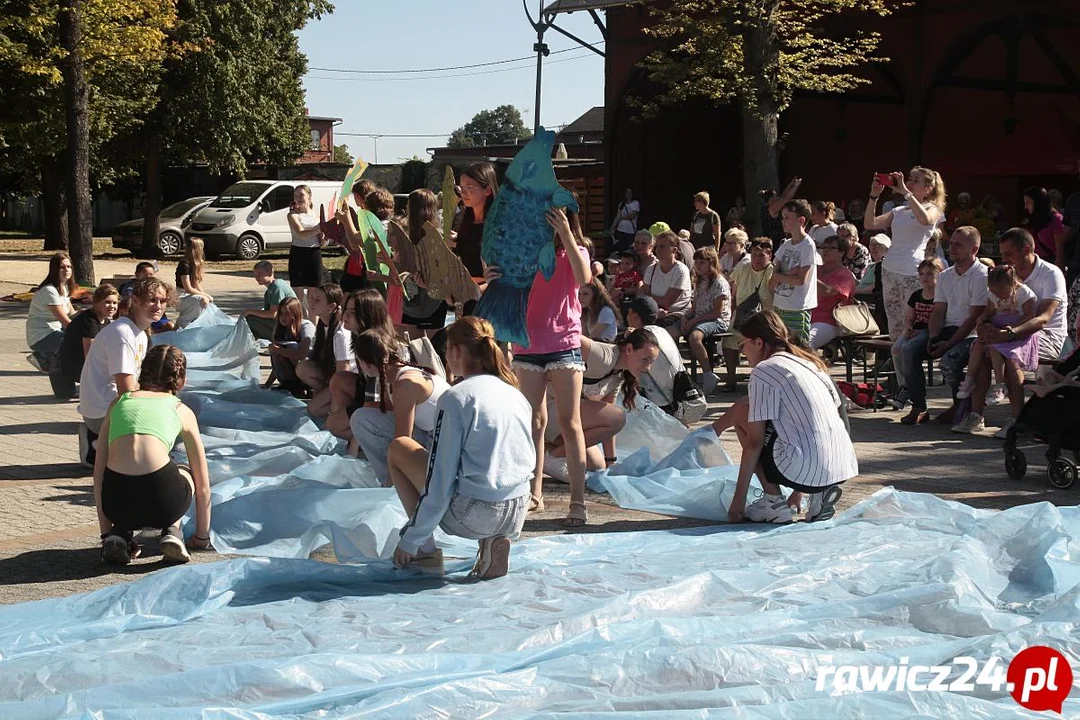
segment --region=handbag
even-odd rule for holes
[[[763,304],[761,300],[759,292],[761,285],[764,281],[764,275],[755,291],[736,306],[735,315],[732,325],[735,330],[739,330],[750,317],[759,313],[763,310]]]
[[[836,306],[833,311],[833,317],[838,337],[859,336],[871,336],[879,334],[879,328],[868,305],[862,302],[857,301],[851,304]]]
[[[689,374],[685,371],[680,371],[674,375],[673,390],[673,398],[676,406],[674,416],[684,424],[688,426],[702,418],[708,410],[707,401],[703,394],[693,382]]]

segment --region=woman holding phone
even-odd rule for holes
[[[925,258],[926,248],[936,227],[944,219],[945,199],[945,186],[941,175],[933,170],[917,166],[912,169],[905,180],[903,173],[877,174],[873,178],[864,222],[866,230],[877,231],[891,229],[891,246],[880,267],[884,304],[892,339],[896,341],[904,326],[908,298],[921,288],[918,275],[918,267]],[[878,200],[886,185],[886,180],[893,191],[903,197],[906,202],[881,215],[877,215],[876,208]]]

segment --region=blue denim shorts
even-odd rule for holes
[[[529,354],[515,355],[512,366],[515,370],[524,370],[536,372],[546,372],[552,370],[575,370],[584,373],[585,367],[579,347],[574,349],[540,354]]]
[[[729,331],[727,324],[720,320],[708,320],[698,323],[686,333],[687,338],[694,330],[702,332],[706,338],[716,334],[725,333]]]

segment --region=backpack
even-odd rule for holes
[[[856,384],[839,381],[836,385],[841,394],[849,399],[856,405],[862,408],[871,409],[874,396],[874,389],[866,383],[856,383]],[[880,410],[885,404],[885,388],[879,384],[877,387],[877,406]]]

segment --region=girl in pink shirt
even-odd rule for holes
[[[531,490],[530,511],[543,511],[542,485],[545,448],[544,437],[547,421],[546,394],[548,382],[552,387],[559,421],[566,448],[567,469],[571,487],[570,509],[564,523],[568,528],[587,524],[587,513],[584,501],[586,450],[580,415],[580,400],[585,366],[581,354],[581,308],[577,289],[592,280],[591,259],[578,243],[582,235],[577,214],[552,207],[548,212],[547,221],[555,230],[556,257],[555,270],[550,279],[545,279],[542,272],[536,272],[527,309],[526,325],[530,342],[529,347],[513,346],[513,367],[522,391],[533,408],[533,437],[536,450],[536,467]]]

